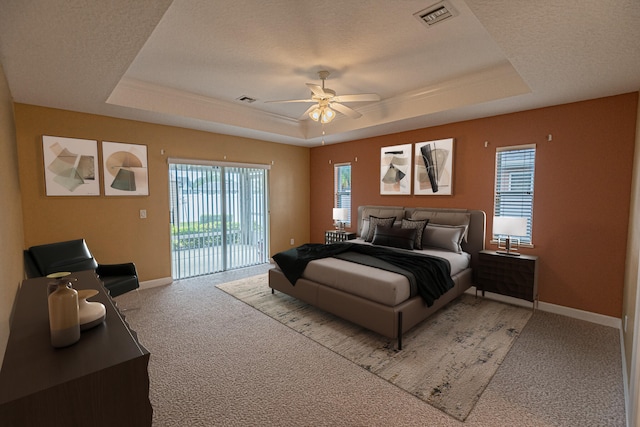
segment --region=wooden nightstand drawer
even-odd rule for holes
[[[476,286],[478,290],[491,292],[522,299],[535,303],[537,300],[537,264],[538,257],[523,255],[518,256],[504,255],[491,251],[480,251],[479,256],[478,269],[475,281]]]

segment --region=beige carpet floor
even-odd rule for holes
[[[217,287],[329,349],[461,421],[465,420],[505,357],[518,335],[532,315],[532,310],[465,294],[405,334],[403,351],[396,351],[394,341],[325,312],[280,292],[271,293],[266,274],[217,285]]]
[[[125,312],[127,320],[151,354],[149,366],[150,388],[154,427],[233,426],[381,426],[478,427],[625,427],[625,414],[620,345],[620,332],[616,329],[541,311],[535,312],[514,344],[473,410],[464,423],[450,416],[217,288],[218,284],[266,272],[270,265],[175,281],[172,285],[141,290],[139,300],[133,292],[116,298],[121,307],[139,307]]]

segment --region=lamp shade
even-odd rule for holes
[[[348,209],[346,208],[333,208],[333,219],[339,221],[343,221],[348,219]]]
[[[502,216],[500,217],[493,217],[493,234],[496,235],[519,236],[527,236],[527,217],[516,217]]]

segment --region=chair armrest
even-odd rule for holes
[[[124,263],[122,264],[99,264],[96,270],[97,276],[137,276],[136,268],[134,263]]]
[[[39,270],[37,265],[31,254],[28,250],[24,250],[24,261],[25,273],[27,278],[41,277],[44,276],[40,270]]]

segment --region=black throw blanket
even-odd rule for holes
[[[450,276],[450,266],[447,260],[427,255],[399,251],[385,247],[365,245],[345,242],[327,245],[323,244],[307,244],[274,255],[273,258],[289,281],[294,285],[302,275],[308,263],[314,260],[333,256],[348,252],[355,252],[375,257],[401,269],[405,270],[415,277],[418,293],[425,301],[427,306],[431,306],[436,299],[453,287],[454,283]],[[413,279],[405,274],[410,281]]]

